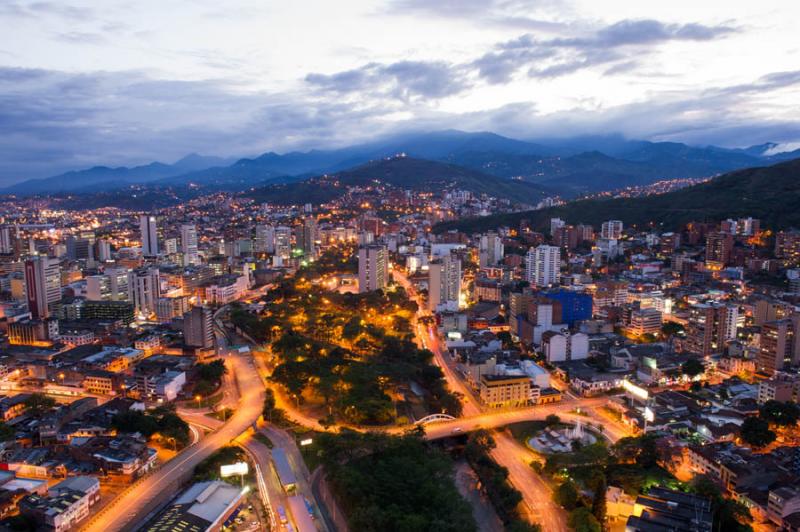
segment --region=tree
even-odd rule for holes
[[[774,400],[769,400],[760,407],[759,412],[760,417],[770,423],[781,426],[792,426],[796,425],[800,416],[800,408],[796,403],[788,402],[781,402]]]
[[[198,373],[201,380],[216,384],[220,381],[223,375],[227,373],[227,368],[223,360],[219,359],[211,362],[203,364],[203,363],[197,365]]]
[[[594,489],[594,495],[592,503],[592,513],[599,523],[605,523],[607,511],[606,494],[607,487],[606,483],[605,476],[601,476]]]
[[[561,423],[561,420],[559,416],[555,414],[550,414],[545,418],[545,422],[548,427],[551,427],[557,425]]]
[[[4,422],[0,420],[0,441],[6,441],[13,440],[16,435],[16,431],[11,427]]]
[[[684,331],[684,327],[678,323],[669,321],[663,324],[661,328],[661,332],[664,337],[670,337],[680,333]]]
[[[23,404],[27,412],[32,415],[38,416],[56,406],[57,402],[53,398],[41,393],[33,393],[24,400]]]
[[[570,480],[567,480],[558,486],[554,494],[554,498],[555,502],[567,510],[570,511],[577,507],[579,500],[579,494],[576,484]]]
[[[740,433],[743,440],[756,447],[762,447],[772,442],[776,439],[776,434],[769,427],[769,422],[758,417],[747,417],[741,427]]]
[[[602,527],[589,509],[585,507],[581,507],[574,510],[569,514],[568,525],[576,532],[602,532]]]
[[[747,524],[753,520],[747,507],[740,503],[723,496],[718,486],[708,477],[704,475],[694,477],[690,486],[690,491],[695,494],[712,500],[714,527],[715,530],[720,530],[736,532],[752,532],[752,527]]]
[[[706,370],[703,364],[698,358],[689,358],[682,366],[682,373],[693,379],[696,376],[701,374]]]

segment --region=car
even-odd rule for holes
[[[456,427],[450,432],[455,433],[459,433],[463,431],[462,427]]]

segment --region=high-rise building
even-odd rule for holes
[[[181,251],[183,254],[183,262],[184,266],[192,265],[196,265],[200,263],[198,251],[198,240],[196,226],[193,224],[183,224],[180,229],[181,239]]]
[[[727,342],[736,338],[738,315],[738,306],[716,303],[703,303],[694,305],[690,309],[687,331],[687,346],[690,351],[706,356],[716,353],[722,352]]]
[[[553,235],[555,234],[556,230],[566,225],[564,220],[563,220],[559,218],[551,218],[550,221],[550,234]]]
[[[11,228],[8,226],[0,226],[0,254],[12,254],[14,251],[14,247],[12,239]]]
[[[156,312],[156,302],[160,296],[160,287],[159,270],[156,268],[139,268],[128,273],[128,286],[130,298],[134,305],[136,313],[143,318],[147,319]]]
[[[111,300],[110,278],[106,275],[94,275],[85,277],[86,287],[86,299],[92,301],[104,301]]]
[[[290,258],[291,254],[291,228],[286,226],[279,226],[275,228],[275,255],[276,255],[284,259]]]
[[[389,261],[387,247],[380,245],[370,245],[359,248],[359,292],[368,292],[385,288],[388,282],[388,265]]]
[[[111,250],[111,245],[109,241],[105,239],[100,239],[96,242],[97,254],[98,260],[105,262],[107,261],[111,261],[112,257]]]
[[[759,349],[756,359],[757,370],[771,376],[776,372],[791,364],[796,364],[800,362],[800,314],[795,314],[789,318],[764,323],[761,327]]]
[[[318,235],[318,230],[316,218],[309,216],[304,219],[303,230],[302,249],[306,257],[315,257],[316,253],[316,243]]]
[[[257,253],[266,253],[271,254],[275,253],[275,229],[272,225],[268,225],[257,225],[255,229],[255,234],[254,251]]]
[[[777,258],[784,259],[785,263],[793,265],[800,264],[800,231],[796,230],[790,230],[788,231],[779,231],[776,235],[774,253]]]
[[[81,260],[94,261],[94,236],[91,232],[87,234],[77,236],[71,235],[66,238],[66,245],[67,257],[74,260]]]
[[[490,232],[480,237],[479,252],[479,263],[480,267],[492,267],[497,265],[502,260],[504,252],[504,246],[500,237],[496,232]]]
[[[706,243],[706,264],[711,267],[715,267],[720,269],[730,262],[734,240],[732,234],[724,232],[711,232],[707,234]]]
[[[141,244],[142,254],[145,256],[153,257],[158,255],[159,249],[157,227],[157,217],[150,215],[140,215],[140,222]]]
[[[194,307],[184,315],[183,326],[184,342],[187,346],[205,349],[211,349],[214,345],[213,318],[213,314],[210,308],[206,307]]]
[[[164,244],[163,248],[165,255],[175,255],[178,251],[178,243],[176,238],[169,238],[164,240]]]
[[[44,319],[50,316],[50,305],[61,300],[61,274],[59,261],[43,256],[38,256],[25,261],[25,271],[26,293],[28,306],[33,318]]]
[[[449,307],[458,307],[461,290],[461,260],[451,254],[447,254],[440,259],[429,264],[428,303],[429,309],[433,311],[437,309],[440,305],[446,305]]]
[[[541,245],[537,247],[529,249],[525,259],[526,265],[526,280],[533,286],[540,288],[544,288],[558,285],[560,277],[560,250],[557,246]]]
[[[623,229],[623,222],[619,220],[608,220],[610,221],[603,222],[601,228],[601,238],[608,239],[613,239],[617,240],[622,237]]]

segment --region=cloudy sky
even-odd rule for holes
[[[267,151],[341,146],[396,132],[450,128],[491,131],[519,138],[618,133],[637,138],[740,147],[772,140],[790,146],[800,142],[800,3],[796,0],[647,0],[520,0],[248,1],[232,0],[42,1],[0,0],[0,184],[98,164],[131,165],[157,160],[171,162],[190,152],[224,156],[246,156]]]

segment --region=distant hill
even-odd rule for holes
[[[118,167],[96,166],[85,170],[69,172],[52,177],[25,181],[11,186],[0,191],[0,193],[24,195],[65,193],[76,192],[92,192],[118,189],[135,184],[144,184],[202,169],[217,165],[225,165],[230,164],[230,160],[214,157],[209,157],[196,154],[190,154],[171,165],[157,162],[135,167]]]
[[[440,192],[446,189],[457,189],[468,190],[476,194],[486,194],[509,199],[519,203],[534,204],[551,192],[540,185],[492,176],[457,166],[434,161],[402,156],[397,156],[370,162],[352,169],[289,184],[271,185],[257,189],[248,195],[259,200],[276,203],[293,204],[307,202],[324,202],[343,195],[348,187],[372,185],[375,181],[406,190]]]
[[[619,219],[629,226],[653,226],[663,230],[676,229],[689,221],[718,221],[725,218],[751,216],[761,219],[764,226],[773,229],[800,227],[800,158],[766,167],[759,167],[736,171],[713,179],[705,183],[664,194],[637,198],[575,201],[559,207],[443,223],[436,226],[435,231],[440,232],[453,229],[469,232],[491,229],[502,225],[517,226],[521,220],[528,219],[535,228],[545,231],[551,217],[559,217],[570,223],[589,223],[597,227],[605,220]]]

